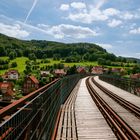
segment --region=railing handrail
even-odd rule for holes
[[[113,85],[118,87],[122,89],[138,96],[140,96],[140,79],[134,79],[126,77],[120,77],[112,75],[100,75],[99,78],[100,79]]]
[[[40,88],[35,91],[32,92],[18,100],[5,107],[1,109],[0,110],[0,120],[6,115],[10,113],[14,110],[18,108],[16,107],[19,107],[24,104],[27,100],[31,100],[32,99],[36,96],[37,96],[37,94],[41,92],[50,86],[58,81],[60,79],[55,79],[55,80],[48,84]]]

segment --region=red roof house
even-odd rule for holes
[[[81,74],[85,74],[86,72],[86,71],[85,67],[78,67],[77,70],[78,73]]]
[[[16,70],[10,70],[7,72],[5,72],[4,76],[3,74],[3,79],[5,79],[8,80],[6,79],[13,80],[18,80],[19,76],[19,72]]]
[[[140,73],[136,73],[138,74],[132,74],[131,73],[130,78],[135,79],[139,79],[140,77]]]
[[[41,71],[40,73],[42,77],[46,77],[50,75],[50,71]]]
[[[5,101],[11,101],[12,98],[14,93],[12,89],[12,87],[13,87],[11,83],[7,82],[0,82],[0,89],[2,96],[2,100]]]
[[[66,71],[65,73],[64,69],[57,69],[54,71],[54,75],[57,77],[60,77],[66,75]]]
[[[112,71],[114,73],[120,73],[121,72],[121,68],[112,68],[111,72]]]
[[[35,76],[28,76],[27,78],[26,76],[23,86],[23,91],[25,95],[39,88],[39,82],[36,78]]]
[[[92,68],[91,73],[94,74],[103,74],[103,70],[104,70],[102,66],[96,66]]]

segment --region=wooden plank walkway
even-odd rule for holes
[[[93,101],[87,89],[85,82],[85,77],[83,80],[82,78],[81,84],[79,88],[75,104],[75,108],[76,120],[77,128],[78,140],[95,140],[93,139],[100,140],[114,140],[118,139],[116,137],[107,123],[102,115]]]
[[[130,102],[139,107],[140,107],[140,97],[137,96],[133,94],[119,88],[110,84],[99,79],[97,75],[94,79],[97,81],[95,82],[97,82],[103,86],[111,91],[117,95]]]
[[[63,106],[62,104],[62,109],[60,119],[58,128],[56,138],[56,140],[77,140],[77,133],[75,114],[74,108],[75,104],[76,96],[77,96],[77,92],[79,88],[81,81],[79,81],[75,88],[73,90],[68,98],[64,104]]]
[[[87,89],[85,82],[86,78],[83,78],[76,86],[67,100],[63,106],[62,105],[62,110],[60,119],[57,133],[56,140],[102,140],[117,140],[117,139],[113,132],[107,123],[95,104],[92,99]]]

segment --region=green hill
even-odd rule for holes
[[[8,56],[11,51],[15,52],[17,56],[23,56],[28,57],[30,53],[34,53],[37,58],[41,58],[46,57],[51,58],[55,55],[57,54],[58,57],[58,54],[60,58],[63,58],[74,55],[78,55],[82,56],[87,53],[92,54],[102,54],[102,55],[107,53],[106,50],[99,46],[95,44],[85,43],[76,43],[68,44],[56,42],[41,40],[33,40],[29,41],[21,40],[6,36],[2,34],[0,34],[0,53],[1,51],[0,56]]]
[[[42,40],[32,40],[28,41],[24,40],[21,40],[14,38],[6,36],[7,35],[0,34],[0,57],[6,56],[10,58],[11,59],[13,59],[17,57],[27,57],[32,60],[37,59],[44,59],[53,58],[56,60],[62,59],[63,60],[66,62],[70,63],[71,62],[84,62],[88,61],[90,62],[97,61],[101,64],[109,65],[113,62],[120,62],[135,61],[135,59],[127,59],[123,57],[117,57],[113,54],[108,52],[100,46],[95,44],[87,43],[69,43],[71,44],[57,42]]]

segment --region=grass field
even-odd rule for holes
[[[24,71],[26,66],[25,63],[28,59],[27,57],[20,57],[18,58],[17,58],[13,60],[9,61],[11,62],[9,63],[16,62],[18,66],[14,69],[16,69],[20,72],[23,72]],[[13,69],[13,68],[12,67],[12,69]]]
[[[24,71],[26,66],[25,63],[28,59],[27,57],[19,57],[13,60],[11,60],[9,64],[13,63],[11,62],[16,62],[18,66],[16,68],[12,68],[12,69],[16,69],[17,70],[21,73]],[[85,66],[94,65],[92,66],[97,65],[98,65],[97,62],[81,62],[77,63],[62,63],[66,66],[71,66],[75,65],[80,66]],[[61,60],[59,60],[47,59],[51,62],[49,63],[40,63],[39,66],[42,67],[48,65],[52,65],[56,64],[61,63]],[[7,70],[0,70],[0,74],[4,74]],[[0,59],[6,60],[9,58],[7,57],[0,57]],[[37,59],[37,62],[41,62],[41,59]]]
[[[48,59],[46,59],[50,61],[50,63],[40,63],[39,66],[42,67],[48,65],[52,65],[60,63],[60,61],[58,60]],[[37,59],[37,62],[41,62],[42,59]]]
[[[12,62],[16,62],[18,66],[15,68],[11,68],[14,69],[15,69],[19,71],[19,73],[22,73],[25,69],[26,66],[25,63],[28,59],[27,57],[19,57],[15,59],[10,61],[10,65]],[[62,63],[66,66],[74,66],[72,65],[81,66],[90,66],[90,65],[94,66],[99,64],[95,61],[96,62],[86,62],[72,63]],[[49,63],[39,63],[39,66],[42,67],[48,65],[52,65],[56,64],[61,63],[62,60],[59,60],[47,59],[51,62]],[[6,73],[4,72],[8,70],[0,70],[0,75]],[[0,59],[6,60],[9,58],[7,57],[0,57]],[[107,66],[110,67],[122,67],[120,66]],[[37,59],[37,62],[41,62],[41,59]]]
[[[99,64],[96,62],[86,62],[72,63],[64,63],[64,62],[62,63],[66,66],[71,66],[75,65],[80,66],[86,66],[93,65],[94,66]],[[61,60],[59,60],[47,59],[51,62],[49,63],[40,63],[40,67],[42,67],[48,65],[52,65],[56,64],[61,63]],[[39,62],[42,60],[37,60]]]
[[[26,60],[28,60],[28,58],[24,57],[19,57],[13,60],[11,60],[9,64],[13,63],[11,62],[16,62],[17,63],[17,67],[13,68],[10,69],[15,69],[19,71],[19,73],[23,72],[25,69],[26,65],[25,64]],[[4,74],[7,70],[0,70],[0,74]],[[5,60],[9,58],[7,57],[0,57],[0,59],[1,59]]]

